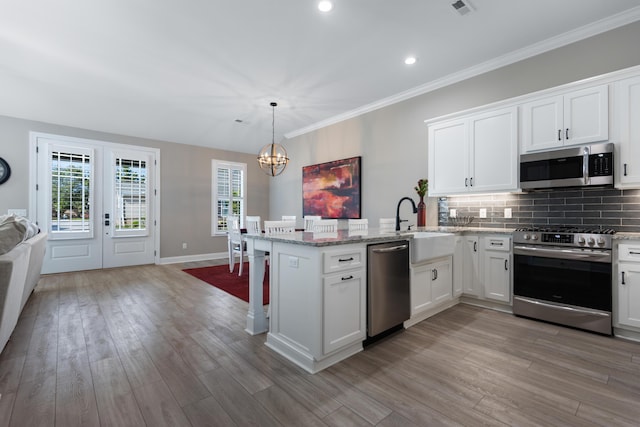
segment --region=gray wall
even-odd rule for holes
[[[427,130],[424,120],[510,98],[640,64],[640,50],[637,46],[640,35],[640,21],[619,28],[419,96],[291,139],[283,142],[292,160],[286,171],[272,183],[270,216],[277,217],[282,214],[302,215],[301,186],[302,166],[354,156],[362,155],[362,216],[375,224],[378,218],[395,216],[396,203],[403,196],[408,195],[418,199],[413,188],[419,178],[427,177]],[[438,225],[437,199],[431,197],[428,202],[427,225]],[[407,206],[403,205],[402,216],[415,222],[415,215],[410,214]]]
[[[206,148],[181,144],[117,135],[38,122],[0,116],[0,156],[9,162],[12,169],[12,177],[0,187],[0,214],[4,214],[10,208],[28,208],[29,196],[28,180],[29,132],[33,131],[156,148],[160,149],[161,164],[161,225],[160,255],[163,258],[213,253],[227,253],[227,237],[211,237],[211,159],[217,159],[247,163],[248,187],[248,214],[269,217],[269,178],[258,168],[255,155]],[[188,249],[182,250],[182,241],[187,243]]]

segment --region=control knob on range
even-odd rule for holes
[[[531,239],[535,241],[536,240],[538,240],[538,236],[537,234],[533,234],[531,237]]]
[[[586,242],[585,238],[583,237],[585,236],[579,236],[578,239],[578,244],[580,245],[584,245]]]
[[[530,235],[527,233],[526,232],[523,236],[524,241],[525,240],[529,240],[530,239]]]
[[[595,244],[595,239],[593,237],[589,237],[588,241],[588,245],[590,246],[594,246]]]
[[[606,242],[604,238],[605,237],[599,237],[597,241],[598,246],[604,246]]]

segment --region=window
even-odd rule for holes
[[[212,210],[212,235],[227,233],[227,216],[232,215],[238,216],[240,220],[240,226],[244,227],[244,219],[246,207],[246,202],[245,198],[246,190],[246,164],[242,163],[235,163],[216,160],[212,160],[212,174],[213,178],[212,189],[212,199],[213,203]]]
[[[147,235],[147,215],[149,200],[147,196],[148,192],[148,169],[147,160],[139,158],[133,159],[129,156],[114,154],[114,168],[113,183],[114,197],[113,230],[115,235],[122,236]]]
[[[91,219],[93,167],[93,151],[79,149],[74,152],[69,149],[62,150],[52,146],[49,156],[50,173],[49,177],[50,187],[50,228],[51,238],[91,237],[93,232],[92,219]]]

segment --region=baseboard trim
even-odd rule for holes
[[[218,253],[200,254],[183,256],[173,257],[161,257],[159,263],[160,265],[190,262],[205,261],[219,259],[225,259],[229,257],[227,252],[222,253]]]

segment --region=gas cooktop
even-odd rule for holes
[[[588,228],[584,227],[566,226],[547,226],[533,227],[529,227],[517,228],[516,231],[521,232],[530,232],[553,233],[572,233],[576,234],[580,233],[587,234],[606,234],[610,235],[615,234],[615,230],[610,228],[592,227]]]

